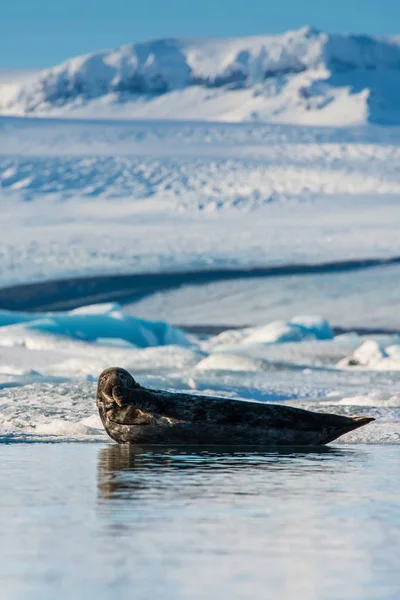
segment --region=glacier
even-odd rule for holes
[[[328,262],[339,260],[374,258],[383,259],[400,255],[400,240],[398,235],[400,179],[400,129],[395,127],[384,128],[371,125],[341,129],[271,124],[84,120],[13,117],[0,117],[0,227],[0,280],[3,287],[16,283],[101,274],[157,272]]]

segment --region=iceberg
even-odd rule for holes
[[[117,345],[119,340],[139,348],[170,345],[185,346],[190,346],[194,343],[184,332],[161,321],[151,321],[140,319],[123,312],[117,304],[107,304],[64,312],[35,313],[0,311],[0,338],[2,333],[1,328],[7,327],[7,334],[10,335],[10,326],[15,326],[19,331],[22,324],[25,331],[66,337],[86,342],[104,344],[109,340],[111,345]]]
[[[331,327],[327,320],[318,316],[297,316],[287,321],[283,320],[278,320],[259,327],[250,327],[237,330],[227,330],[212,338],[204,344],[204,348],[220,350],[231,347],[258,344],[277,344],[291,342],[299,342],[307,340],[331,340],[335,337]]]

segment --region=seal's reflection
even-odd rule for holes
[[[161,490],[171,483],[169,478],[178,471],[195,476],[196,480],[200,482],[203,474],[222,470],[226,474],[239,470],[247,471],[252,470],[285,471],[296,474],[311,470],[315,472],[331,469],[339,470],[346,468],[346,463],[340,458],[355,454],[354,450],[327,447],[309,448],[292,448],[265,449],[246,447],[181,447],[141,447],[126,445],[110,445],[100,450],[98,457],[98,495],[100,500],[123,499],[134,499],[152,491]],[[192,488],[193,477],[191,477],[190,482]],[[185,481],[180,482],[185,486]]]

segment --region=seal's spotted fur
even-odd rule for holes
[[[375,420],[369,417],[348,417],[325,413],[318,413],[281,405],[218,398],[148,389],[140,386],[126,370],[119,368],[108,368],[100,375],[97,393],[97,404],[103,424],[110,437],[118,443],[145,444],[226,445],[320,445],[325,444],[348,432]]]

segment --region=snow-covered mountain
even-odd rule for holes
[[[123,46],[117,49],[101,51],[71,59],[60,65],[40,72],[34,77],[17,85],[11,97],[0,85],[0,109],[3,114],[22,114],[35,113],[94,117],[177,118],[238,121],[252,120],[309,124],[344,125],[367,122],[390,124],[400,124],[400,41],[396,38],[379,38],[357,35],[331,35],[306,27],[279,35],[224,39],[165,39]]]

